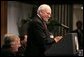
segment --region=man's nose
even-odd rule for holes
[[[47,16],[50,18],[51,16],[52,15]]]

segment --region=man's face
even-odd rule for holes
[[[79,22],[76,24],[78,29],[81,29],[82,27],[82,22]]]
[[[42,10],[40,13],[41,18],[45,20],[43,21],[48,21],[48,20],[51,16],[51,9],[44,9],[46,10]]]

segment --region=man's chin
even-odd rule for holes
[[[45,21],[48,22],[48,18],[46,18]]]

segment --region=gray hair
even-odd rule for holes
[[[46,4],[42,4],[42,6],[41,4],[37,10],[37,15],[41,10],[50,9],[51,11],[51,7],[50,6]]]
[[[16,40],[20,40],[19,36],[16,35],[11,33],[7,33],[9,34],[5,34],[4,37],[4,45],[8,45],[15,44],[14,40],[15,41]]]

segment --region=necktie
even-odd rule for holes
[[[46,28],[47,30],[47,27],[46,22],[43,22],[45,30]]]

